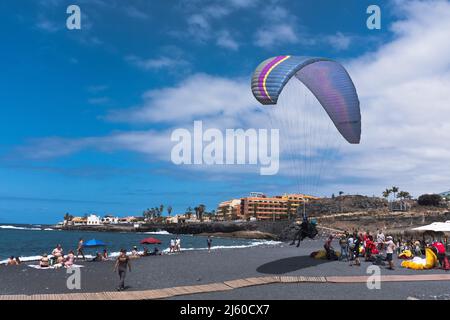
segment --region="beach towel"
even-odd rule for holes
[[[28,265],[28,267],[40,270],[44,270],[55,269],[62,268],[62,266],[55,265],[47,267],[42,267],[39,265]],[[85,266],[79,265],[74,264],[75,265],[71,265],[73,266],[71,267],[78,268],[84,267]]]

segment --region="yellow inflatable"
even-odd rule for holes
[[[437,263],[437,257],[436,255],[431,248],[426,248],[425,251],[426,251],[426,255],[425,259],[419,257],[415,257],[413,260],[403,261],[401,265],[402,267],[416,270],[431,269],[435,267]]]
[[[412,252],[409,250],[405,250],[401,252],[398,257],[401,258],[406,258],[408,259],[412,257]]]
[[[318,250],[320,251],[313,252],[310,256],[316,259],[326,259],[326,251],[324,250]],[[335,252],[336,256],[338,257],[340,256],[340,252]]]

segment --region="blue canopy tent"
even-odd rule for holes
[[[106,242],[105,244],[103,241],[95,239],[92,239],[84,243],[84,246],[87,247],[97,247],[106,246]]]

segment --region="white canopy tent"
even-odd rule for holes
[[[434,222],[428,225],[423,226],[414,228],[411,230],[424,231],[444,232],[450,232],[450,220],[449,220],[445,222]]]

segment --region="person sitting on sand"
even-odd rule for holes
[[[95,257],[92,260],[92,262],[101,262],[103,261],[103,257],[101,253],[99,252],[97,252]]]
[[[326,258],[329,260],[337,260],[337,257],[334,249],[331,244],[334,238],[334,236],[332,235],[330,235],[324,245],[324,248],[326,252]]]
[[[7,264],[9,266],[13,266],[17,265],[17,261],[15,260],[14,256],[12,256],[8,259]]]
[[[73,251],[71,249],[68,254],[64,263],[64,266],[67,268],[69,268],[73,266],[75,258],[75,255]]]
[[[140,256],[138,251],[137,246],[134,246],[132,251],[131,253],[131,257],[134,258],[139,258]]]
[[[108,253],[106,249],[104,249],[103,252],[102,257],[104,261],[108,260]]]
[[[58,266],[62,266],[60,267],[64,266],[65,262],[65,259],[63,255],[62,255],[58,257],[57,257],[56,261],[56,265]]]
[[[39,264],[41,268],[48,268],[49,266],[49,259],[46,253],[45,252],[42,256],[42,258],[40,260],[40,264]]]
[[[154,249],[152,253],[149,254],[152,255],[159,255],[162,253],[160,253],[158,248],[156,247],[154,247]]]
[[[58,261],[61,256],[63,256],[63,250],[61,245],[59,243],[54,250],[52,252],[53,259],[53,263],[59,263]]]
[[[144,247],[143,251],[142,256],[149,256],[150,255],[149,251],[147,247]]]

